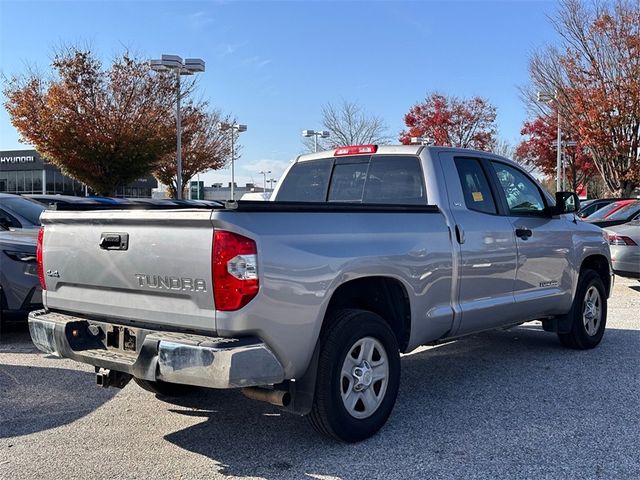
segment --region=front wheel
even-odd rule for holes
[[[329,327],[322,336],[314,401],[309,419],[314,428],[320,433],[345,442],[356,442],[372,436],[385,424],[394,406],[399,387],[400,371],[399,349],[395,335],[387,323],[378,315],[368,311],[348,309],[335,312],[329,320]]]
[[[559,333],[558,337],[563,346],[575,349],[590,349],[596,347],[601,341],[605,331],[607,315],[607,301],[605,288],[600,276],[594,270],[584,270],[580,275],[576,293],[571,310],[568,315],[572,327],[568,333]]]

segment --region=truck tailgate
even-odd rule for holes
[[[117,210],[76,212],[58,211],[46,211],[41,218],[44,226],[43,251],[43,269],[46,282],[45,303],[48,309],[73,312],[101,318],[121,319],[124,323],[164,325],[211,332],[215,330],[215,313],[212,288],[211,255],[213,232],[210,210],[183,210]]]

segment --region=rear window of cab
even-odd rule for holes
[[[346,202],[372,204],[425,205],[427,200],[421,165],[418,157],[406,155],[358,155],[339,158],[330,158],[298,162],[289,171],[283,181],[277,194],[276,201],[314,202]]]

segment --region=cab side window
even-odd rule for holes
[[[488,180],[481,166],[479,160],[472,158],[455,158],[455,163],[463,192],[466,206],[470,210],[491,214],[497,214],[495,202],[491,192]]]
[[[530,179],[522,172],[515,168],[499,162],[490,162],[495,172],[502,190],[505,196],[509,210],[509,214],[514,215],[521,215],[538,214],[543,212],[545,208],[545,204],[540,191],[534,182]]]

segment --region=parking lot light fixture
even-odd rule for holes
[[[433,142],[431,138],[423,136],[419,136],[421,137],[411,137],[410,140],[410,144],[415,145],[429,145],[433,144]]]
[[[247,131],[247,125],[243,124],[219,122],[218,125],[218,130],[222,131],[231,130],[231,172],[232,176],[231,187],[231,201],[235,200],[235,186],[234,157],[235,156],[234,149],[234,140],[236,132],[241,133]]]
[[[205,63],[202,59],[196,58],[188,58],[183,61],[180,56],[163,54],[160,59],[151,60],[149,63],[151,69],[157,72],[175,72],[177,93],[176,112],[177,143],[176,144],[176,195],[178,199],[182,199],[182,159],[181,136],[181,111],[180,106],[181,100],[180,77],[183,75],[190,75],[205,71]]]
[[[302,130],[302,135],[305,137],[314,137],[314,152],[318,152],[318,137],[323,138],[329,138],[330,134],[330,132],[325,130],[320,131],[310,130],[312,129]]]
[[[265,192],[267,191],[267,187],[266,182],[267,184],[266,175],[272,173],[271,171],[262,171],[259,173],[263,175],[263,192]]]
[[[556,147],[557,151],[556,160],[556,191],[561,191],[562,185],[562,172],[561,131],[561,116],[558,101],[558,96],[557,92],[537,92],[537,102],[551,103],[555,101],[555,105],[557,112],[557,132]]]

